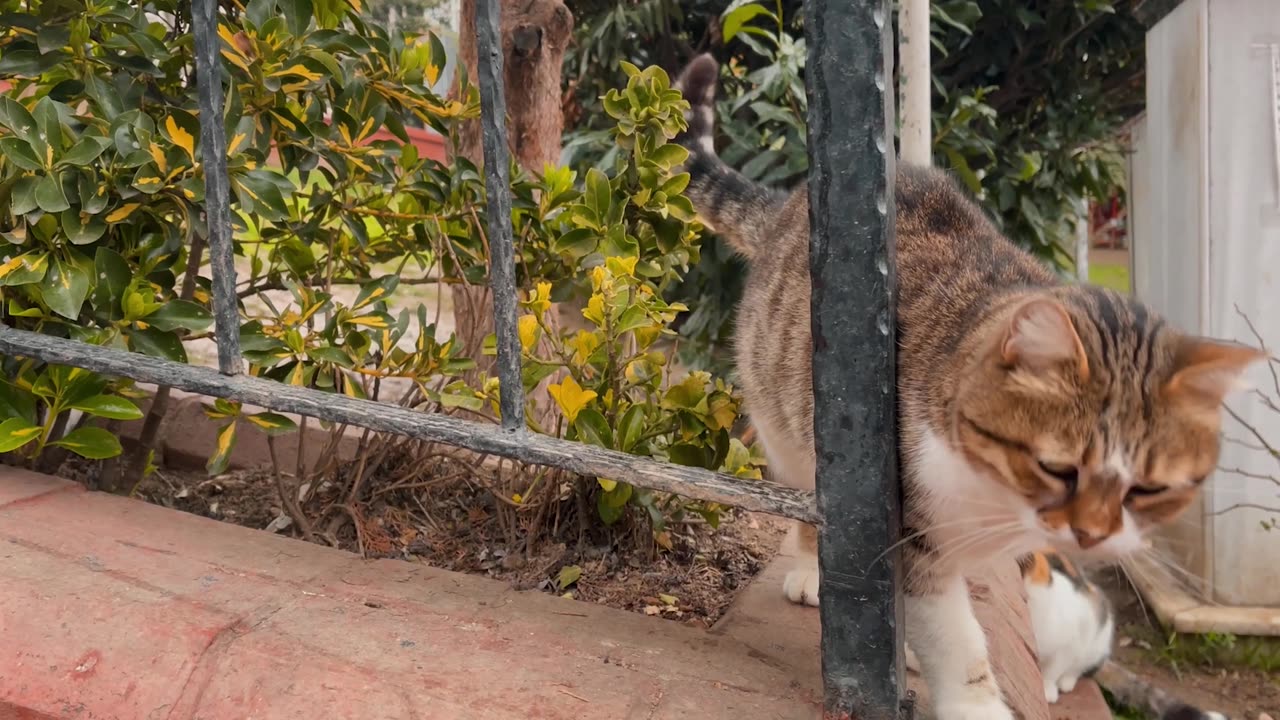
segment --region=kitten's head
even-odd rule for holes
[[[1019,297],[988,322],[983,345],[959,384],[953,434],[967,460],[1013,491],[1026,506],[1017,508],[1024,523],[1061,551],[1109,558],[1141,549],[1143,533],[1174,518],[1187,507],[1217,464],[1223,399],[1238,384],[1244,371],[1266,354],[1242,345],[1186,335],[1172,328],[1139,303],[1118,293],[1094,287],[1065,287]]]

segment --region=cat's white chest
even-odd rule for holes
[[[994,557],[1004,560],[1017,554],[1036,549],[1043,541],[1036,536],[1034,514],[1026,502],[996,480],[986,477],[935,433],[927,430],[911,453],[912,466],[930,522],[926,527],[912,528],[917,531],[928,530],[933,543],[938,549],[937,563],[963,571],[981,566]]]

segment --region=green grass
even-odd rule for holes
[[[1185,668],[1193,667],[1211,670],[1247,668],[1269,674],[1280,672],[1280,639],[1269,637],[1239,636],[1229,633],[1192,634],[1170,633],[1162,642],[1152,643],[1155,656],[1178,674]]]
[[[1089,283],[1127,293],[1131,290],[1129,271],[1125,265],[1113,265],[1091,264],[1089,268]]]

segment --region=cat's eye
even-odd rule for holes
[[[1126,500],[1142,497],[1150,497],[1164,492],[1167,488],[1165,487],[1149,487],[1136,485],[1129,488],[1126,496]]]
[[[1068,487],[1069,491],[1074,491],[1075,486],[1078,478],[1078,468],[1074,465],[1055,463],[1043,461],[1038,461],[1039,468],[1044,473],[1062,482]]]

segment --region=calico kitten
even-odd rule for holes
[[[1205,712],[1169,697],[1132,673],[1111,662],[1115,629],[1114,610],[1105,593],[1065,556],[1052,550],[1043,550],[1019,558],[1047,701],[1051,704],[1057,703],[1061,693],[1071,693],[1080,679],[1103,675],[1110,689],[1124,696],[1131,705],[1150,711],[1161,720],[1227,720],[1217,712]]]
[[[1106,595],[1061,554],[1048,550],[1022,557],[1020,562],[1047,702],[1056,704],[1060,693],[1071,693],[1081,677],[1091,677],[1112,654],[1115,631],[1113,608]]]
[[[1255,349],[1182,334],[1127,296],[1099,288],[1064,286],[1045,266],[1007,240],[946,174],[926,168],[900,167],[896,179],[898,304],[898,399],[905,499],[906,631],[933,694],[938,720],[1012,720],[989,663],[985,637],[973,613],[963,574],[1047,546],[1099,558],[1140,548],[1143,532],[1183,511],[1217,462],[1221,400],[1247,366],[1263,356]],[[692,61],[676,83],[691,104],[688,130],[676,140],[692,152],[685,169],[692,175],[687,192],[704,222],[750,260],[750,275],[737,319],[737,369],[751,419],[765,448],[773,478],[798,488],[813,489],[815,468],[811,363],[808,201],[804,188],[784,195],[753,184],[718,160],[712,142],[718,65],[706,54]],[[787,576],[783,591],[794,602],[816,605],[819,585],[815,529],[800,524],[790,538],[800,562]]]

